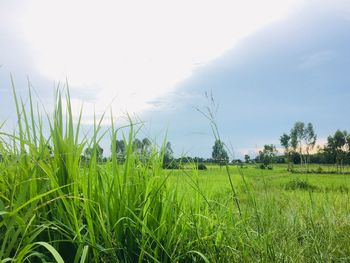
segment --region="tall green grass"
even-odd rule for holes
[[[105,134],[101,134],[101,119],[95,121],[93,133],[90,139],[86,138],[80,140],[81,111],[77,122],[73,123],[73,114],[68,90],[64,96],[59,89],[56,95],[56,101],[52,117],[45,116],[49,124],[49,134],[45,137],[42,116],[34,110],[31,93],[29,90],[29,106],[24,104],[13,88],[15,105],[18,118],[17,129],[14,134],[1,132],[0,152],[2,157],[1,165],[0,198],[0,258],[5,262],[15,261],[19,262],[54,259],[58,261],[75,262],[140,262],[148,261],[165,262],[182,260],[199,257],[206,258],[198,251],[191,251],[191,247],[187,247],[187,242],[194,231],[190,220],[181,209],[181,202],[178,198],[176,187],[166,187],[166,181],[169,175],[163,173],[162,166],[163,151],[154,151],[146,163],[140,160],[138,155],[133,152],[132,142],[135,135],[134,126],[130,122],[129,133],[125,139],[127,143],[126,162],[122,165],[118,163],[113,148],[111,162],[101,165],[97,159],[97,145]],[[80,161],[84,147],[92,148],[92,157],[87,164]],[[112,120],[110,133],[113,147],[120,132]]]

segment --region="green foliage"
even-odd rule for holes
[[[153,150],[151,141],[147,138],[145,138],[141,141],[140,139],[136,138],[132,140],[132,149],[133,153],[137,155],[140,161],[144,163],[146,163],[150,160],[152,153]],[[115,140],[115,147],[116,157],[119,164],[123,164],[125,162],[126,158],[126,154],[127,142],[124,140]]]
[[[141,154],[143,146],[142,142],[137,138],[135,138],[132,143],[132,148],[135,153],[140,154]]]
[[[163,168],[168,169],[180,169],[181,166],[180,165],[178,161],[174,159],[173,152],[170,142],[166,142],[164,147],[163,148],[162,153],[163,151]]]
[[[244,157],[245,161],[245,163],[250,163],[251,160],[250,156],[246,154]]]
[[[115,149],[116,157],[119,163],[124,163],[126,155],[126,148],[125,141],[123,140],[117,140],[116,138],[115,143]],[[113,146],[112,147],[113,149]]]
[[[207,166],[203,163],[198,163],[197,165],[197,169],[200,170],[207,170]]]
[[[280,137],[280,142],[283,147],[284,147],[286,153],[290,152],[289,151],[290,145],[291,147],[290,139],[291,139],[290,135],[289,135],[285,133]]]
[[[262,151],[259,151],[259,156],[258,154],[257,160],[260,164],[261,162],[260,168],[265,169],[265,168],[272,169],[272,167],[271,165],[276,155],[277,151],[276,147],[274,145],[270,144],[271,145],[264,145],[264,147]]]
[[[306,163],[308,170],[308,165],[310,162],[310,153],[314,148],[316,144],[317,136],[314,130],[312,123],[308,123],[306,126],[304,122],[296,122],[291,130],[289,135],[285,133],[280,137],[280,142],[285,152],[285,156],[287,160],[288,166],[288,171],[293,169],[290,164],[296,153],[298,153],[300,162],[300,164]]]
[[[89,161],[90,160],[93,158],[96,158],[98,162],[102,162],[103,160],[103,153],[104,151],[102,147],[98,144],[91,147],[87,147],[84,151],[84,156],[85,160]],[[93,156],[96,155],[95,157]]]
[[[288,190],[299,190],[314,191],[319,189],[315,186],[311,184],[307,181],[302,180],[298,179],[294,179],[296,180],[292,180],[285,185],[285,189]]]
[[[142,155],[147,156],[149,156],[152,152],[152,145],[151,141],[147,138],[144,138],[142,141],[142,150],[141,148]]]
[[[326,153],[331,156],[331,157],[336,164],[337,166],[337,170],[340,171],[342,170],[343,163],[346,158],[350,155],[350,134],[347,133],[347,131],[343,131],[337,130],[333,136],[329,136],[327,139],[327,143],[324,149],[325,153]]]
[[[225,151],[224,143],[220,140],[216,139],[212,151],[212,157],[215,162],[221,165],[227,164],[229,160],[229,159],[226,149]]]

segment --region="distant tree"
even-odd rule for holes
[[[344,131],[337,130],[333,136],[328,136],[326,145],[325,150],[328,153],[333,157],[334,162],[337,166],[337,170],[342,169],[343,161],[347,154],[349,150],[349,145],[350,139],[348,133]]]
[[[98,162],[102,162],[103,160],[103,153],[104,151],[102,147],[98,144],[97,143],[96,148],[92,147],[93,148],[89,147],[85,149],[84,154],[85,160],[92,160],[90,159],[94,158],[94,153],[97,161]]]
[[[171,169],[175,169],[179,168],[179,166],[175,159],[174,159],[172,147],[170,142],[167,142],[165,145],[164,150],[163,163],[163,167],[166,168]]]
[[[152,148],[152,144],[151,142],[148,138],[144,138],[141,142],[141,149],[140,158],[142,162],[147,162],[150,158],[152,151],[151,146]]]
[[[276,155],[277,151],[276,147],[272,144],[268,145],[264,145],[264,147],[262,151],[259,151],[258,160],[263,165],[260,167],[264,168],[268,168],[273,166],[270,166],[273,162]]]
[[[141,140],[137,138],[135,138],[132,143],[132,148],[133,152],[137,154],[142,162],[148,160],[149,156],[151,152],[151,142],[148,138],[144,138],[141,142]],[[116,148],[115,146],[116,156],[118,162],[123,163],[125,160],[126,156],[127,146],[124,140],[116,140]]]
[[[164,154],[164,158],[169,160],[173,159],[173,151],[171,145],[171,143],[169,142],[167,142],[165,148]]]
[[[132,144],[132,147],[133,151],[137,153],[137,154],[141,154],[143,146],[142,142],[137,138],[135,139],[134,140]]]
[[[147,156],[147,157],[151,154],[152,148],[151,150],[152,145],[151,141],[147,138],[143,138],[142,143],[142,154],[143,156]]]
[[[288,171],[292,169],[291,166],[291,151],[290,146],[291,148],[291,141],[290,143],[291,138],[288,134],[284,133],[280,138],[280,143],[281,145],[284,149],[284,154],[286,161],[288,165]]]
[[[294,152],[298,152],[298,153],[300,157],[300,164],[308,164],[310,152],[314,147],[316,143],[317,137],[317,136],[314,131],[313,125],[309,122],[306,126],[304,122],[296,122],[291,130],[290,135],[290,144]],[[304,155],[304,148],[306,153],[306,158]]]
[[[251,159],[249,155],[246,154],[244,157],[245,161],[245,163],[249,163]]]
[[[142,141],[142,152],[149,152],[150,150],[151,145],[152,145],[150,140],[148,138],[144,138]]]
[[[126,151],[126,146],[124,140],[116,140],[116,147],[115,149],[116,153],[116,157],[118,161],[118,162],[123,163],[125,161]]]
[[[284,133],[280,138],[280,142],[283,147],[284,147],[285,151],[287,151],[288,153],[290,146],[290,141],[291,137],[288,134]]]
[[[198,157],[194,157],[193,160],[193,162],[198,163],[203,162],[207,161],[203,159],[205,158]]]
[[[302,144],[304,136],[304,132],[305,124],[302,122],[296,122],[291,130],[290,136],[291,138],[291,145],[294,151],[299,153],[300,157],[301,165],[303,162],[303,157]]]
[[[218,140],[216,140],[213,147],[212,153],[212,157],[214,161],[215,162],[221,165],[228,163],[229,159],[227,152],[224,147],[224,145],[222,141]]]
[[[317,136],[314,131],[313,125],[310,123],[308,123],[304,131],[304,140],[306,147],[306,158],[307,170],[309,170],[310,156],[310,150],[311,152],[314,148],[316,143],[317,137]]]
[[[104,150],[101,146],[97,144],[97,160],[99,161],[103,161],[103,154]]]

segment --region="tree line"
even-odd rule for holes
[[[214,144],[212,148],[212,158],[194,157],[188,156],[184,156],[177,158],[174,157],[174,153],[170,142],[168,140],[161,148],[163,159],[163,168],[176,169],[181,167],[181,165],[191,163],[201,164],[208,163],[216,163],[220,165],[228,164],[229,158],[226,148],[224,144],[221,140],[215,140]],[[144,138],[141,140],[137,138],[132,141],[132,145],[131,149],[133,154],[136,154],[141,161],[146,162],[150,159],[151,155],[156,152],[156,148],[148,138]],[[98,162],[107,162],[109,158],[103,156],[104,150],[98,143],[96,148],[90,147],[85,148],[84,152],[81,158],[83,162],[87,162],[95,157]],[[115,141],[115,145],[111,145],[111,151],[115,153],[115,157],[120,164],[124,163],[126,159],[128,148],[128,142],[122,139]]]
[[[294,164],[299,164],[309,170],[309,164],[313,163],[320,164],[335,164],[338,172],[342,170],[344,165],[350,164],[350,133],[345,130],[344,131],[338,130],[333,134],[328,136],[326,144],[322,146],[318,146],[315,150],[317,140],[317,136],[313,127],[312,123],[296,122],[289,133],[283,133],[280,137],[280,143],[283,149],[283,155],[277,155],[278,152],[276,146],[272,144],[268,145],[264,145],[263,149],[259,153],[255,161],[262,164],[262,168],[267,167],[271,167],[272,163],[288,163],[288,170],[292,170]]]
[[[345,130],[338,130],[333,134],[328,136],[326,144],[321,147],[316,147],[316,143],[318,138],[312,123],[306,123],[298,121],[294,124],[289,133],[284,133],[278,138],[283,149],[283,153],[278,156],[278,151],[276,146],[272,144],[266,144],[258,153],[257,158],[252,158],[248,155],[243,156],[245,163],[259,163],[261,168],[272,168],[272,163],[284,163],[288,164],[288,170],[293,170],[293,165],[299,164],[309,171],[309,164],[313,163],[322,164],[335,164],[338,171],[342,170],[343,166],[350,164],[350,133]],[[211,158],[184,156],[177,158],[174,157],[174,153],[170,142],[166,142],[162,147],[163,155],[163,167],[168,168],[179,168],[182,164],[191,163],[215,163],[219,165],[223,165],[230,162],[226,146],[221,140],[217,139],[212,147],[212,151]],[[140,160],[146,162],[155,151],[155,148],[150,139],[146,138],[140,139],[137,138],[132,141],[131,151],[138,156]],[[125,140],[116,140],[115,145],[110,148],[114,151],[118,162],[123,163],[127,155],[128,145]],[[104,150],[98,144],[95,152],[89,146],[85,150],[82,159],[86,161],[92,158],[93,153],[95,153],[98,161],[102,162],[108,160],[103,154]],[[232,163],[243,163],[240,159],[231,160]]]
[[[88,147],[84,150],[84,154],[80,157],[83,162],[88,162],[95,157],[98,162],[107,162],[113,155],[117,159],[118,163],[123,164],[126,160],[128,154],[135,154],[140,161],[146,163],[151,159],[152,154],[157,153],[156,148],[149,138],[143,138],[142,140],[135,138],[131,143],[131,147],[129,147],[128,142],[122,139],[120,140],[116,140],[114,145],[111,145],[112,156],[108,158],[103,156],[104,149],[98,144],[94,147]],[[162,146],[161,148],[163,159],[163,167],[168,168],[175,168],[176,160],[173,155],[172,147],[170,142],[166,142],[163,148]],[[129,150],[132,153],[128,153]]]

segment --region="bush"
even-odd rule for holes
[[[207,170],[207,168],[205,164],[204,163],[201,163],[197,164],[197,169],[200,170]]]
[[[259,167],[261,169],[265,169],[267,167],[263,164],[260,164]]]
[[[285,189],[288,190],[298,190],[313,191],[318,190],[318,187],[309,183],[309,182],[298,179],[293,179],[295,180],[292,180],[285,185]]]
[[[258,168],[263,169],[273,170],[273,166],[272,165],[268,165],[261,163],[258,167]]]

